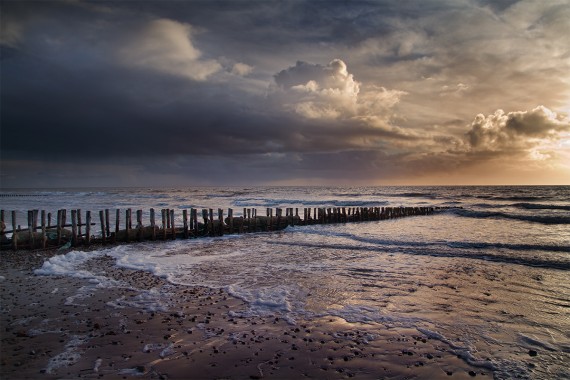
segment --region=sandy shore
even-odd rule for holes
[[[117,280],[122,285],[114,287],[101,287],[87,280],[68,277],[34,275],[33,271],[56,252],[1,252],[0,274],[1,298],[1,348],[0,379],[98,378],[199,379],[321,378],[422,379],[453,378],[492,378],[492,372],[469,366],[460,358],[450,353],[441,342],[422,335],[416,330],[388,329],[378,324],[350,323],[337,317],[325,317],[289,323],[278,316],[246,317],[247,305],[222,291],[198,287],[174,286],[145,272],[115,268],[111,258],[103,257],[91,261],[89,270],[104,274],[106,278]],[[148,294],[162,297],[162,307],[156,307],[156,300],[147,300]]]

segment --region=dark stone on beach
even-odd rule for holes
[[[534,357],[538,355],[538,352],[534,350],[529,350],[528,354],[530,355],[528,356]]]
[[[428,359],[433,359],[433,355],[428,353],[426,356]]]
[[[476,372],[472,371],[470,371],[468,372],[470,376],[475,377],[476,376]]]
[[[446,371],[446,373],[448,376],[452,376],[453,374],[453,372],[451,371]]]

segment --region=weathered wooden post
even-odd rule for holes
[[[194,232],[194,236],[197,237],[199,232],[198,217],[197,209],[191,209],[191,214],[193,214],[193,222]]]
[[[17,225],[16,216],[16,211],[11,211],[12,231],[12,246],[13,250],[17,250],[18,245],[17,240],[18,242],[18,235],[16,229]]]
[[[202,216],[204,223],[204,234],[209,235],[209,227],[208,214],[208,210],[206,209],[202,209]]]
[[[63,221],[62,215],[63,213],[61,209],[57,211],[57,218],[56,222],[57,228],[57,245],[60,246],[61,246],[62,234],[62,219]]]
[[[188,214],[187,209],[183,209],[183,234],[185,239],[188,239],[189,235],[188,222]]]
[[[32,209],[32,218],[33,216],[32,222],[32,226],[33,232],[35,232],[38,226],[38,219],[39,211],[38,209],[34,209],[33,211]]]
[[[47,227],[50,228],[51,226],[51,221],[52,215],[50,211],[47,215]]]
[[[114,242],[117,242],[118,240],[118,236],[120,229],[120,210],[118,209],[116,209],[116,216],[115,231]]]
[[[276,229],[279,230],[281,225],[282,208],[277,208],[275,209],[276,219]]]
[[[171,229],[172,236],[172,240],[175,240],[176,238],[175,222],[174,213],[174,209],[171,209],[170,211]]]
[[[219,234],[220,236],[224,235],[224,228],[223,213],[223,209],[219,208],[218,210],[219,228]]]
[[[125,241],[128,242],[129,242],[130,238],[130,231],[132,223],[131,214],[132,211],[131,208],[127,208],[125,212],[126,217],[125,222]]]
[[[110,236],[110,222],[109,209],[105,209],[105,216],[106,234],[107,238],[111,237]]]
[[[91,233],[90,228],[91,230],[91,211],[86,211],[86,237],[85,241],[86,245],[90,245]]]
[[[144,236],[143,226],[142,219],[142,210],[138,210],[136,211],[137,225],[136,224],[137,233],[136,231],[137,239],[138,241],[142,241]]]
[[[47,242],[46,225],[46,214],[45,210],[42,210],[41,213],[41,230],[42,248],[45,249],[46,247]]]
[[[229,208],[228,211],[228,219],[229,229],[229,233],[232,234],[234,233],[233,214],[233,209]]]
[[[35,248],[34,247],[33,225],[33,211],[29,210],[28,212],[28,216],[27,221],[28,226],[29,244],[31,249]]]
[[[247,231],[245,232],[251,232],[251,209],[247,209]],[[245,219],[245,214],[244,217]]]
[[[162,228],[163,230],[163,240],[166,240],[167,230],[166,219],[167,221],[166,213],[166,209],[161,209]]]
[[[155,212],[154,208],[151,208],[150,211],[150,216],[151,234],[151,240],[156,240],[155,218]]]
[[[81,210],[79,209],[77,209],[77,230],[78,228],[77,236],[79,239],[82,235],[82,225]]]
[[[6,228],[5,217],[5,210],[1,209],[3,210],[0,210],[0,241],[4,241],[5,232]]]
[[[76,246],[77,244],[77,210],[73,209],[71,211],[72,229],[72,233],[71,242],[72,246]]]
[[[101,234],[102,244],[105,244],[106,242],[106,233],[105,218],[104,211],[102,210],[99,211],[99,215],[101,230]]]

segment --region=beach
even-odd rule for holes
[[[91,287],[89,281],[66,276],[37,276],[33,271],[56,252],[39,252],[2,252],[1,277],[2,294],[1,377],[7,379],[44,378],[123,378],[194,379],[321,378],[470,378],[474,376],[492,379],[492,373],[466,364],[462,359],[448,352],[439,342],[412,329],[388,329],[377,323],[351,323],[338,317],[326,317],[290,322],[276,316],[243,317],[238,314],[247,307],[243,301],[230,296],[226,292],[202,287],[174,286],[146,272],[113,267],[110,257],[100,257],[88,263],[89,270],[105,273],[107,277],[129,285],[116,288]],[[144,307],[140,291],[168,287],[170,308],[160,310]],[[531,366],[533,357],[527,358]]]
[[[176,210],[176,226],[182,225],[180,209],[234,208],[241,217],[240,207],[357,207],[367,205],[397,208],[401,205],[449,207],[431,215],[353,223],[292,226],[276,231],[160,241],[150,241],[48,250],[0,252],[1,320],[1,378],[152,378],[205,379],[298,378],[427,379],[458,378],[529,379],[564,379],[569,377],[570,337],[568,272],[570,268],[569,226],[570,193],[567,187],[466,187],[268,188],[118,189],[43,191],[25,190],[4,198],[7,210],[16,210],[20,221],[30,209],[56,210],[81,205],[82,210],[170,208]],[[149,215],[143,213],[143,222],[147,225]]]

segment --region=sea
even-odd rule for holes
[[[492,372],[495,378],[570,379],[570,186],[488,186],[420,187],[398,186],[394,187],[199,187],[177,188],[114,188],[41,190],[15,189],[0,191],[3,210],[16,210],[23,224],[27,210],[38,209],[54,213],[61,208],[97,211],[105,209],[141,209],[147,221],[150,208],[176,210],[177,224],[181,225],[182,210],[192,208],[232,208],[237,217],[247,208],[256,208],[264,216],[266,208],[426,206],[452,207],[430,215],[359,223],[295,226],[281,231],[162,242],[146,242],[102,248],[93,252],[69,251],[51,258],[35,271],[36,275],[63,275],[87,278],[98,287],[114,286],[113,281],[79,269],[87,260],[104,255],[114,258],[116,266],[147,271],[175,285],[220,288],[245,301],[248,308],[234,312],[247,316],[276,315],[294,324],[298,321],[325,316],[338,316],[350,322],[374,324],[387,329],[414,329],[432,339],[473,366]],[[168,297],[159,290],[141,291],[138,298],[131,299],[131,306],[155,310],[168,310]],[[534,356],[540,364],[530,364]]]

